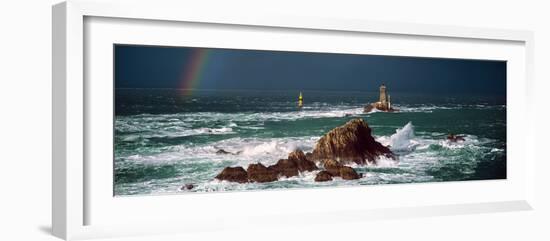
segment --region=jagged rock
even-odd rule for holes
[[[307,152],[306,154],[305,152],[306,159],[311,160],[313,160],[313,154],[311,152]]]
[[[274,171],[269,169],[262,164],[260,163],[256,163],[258,164],[250,164],[246,170],[248,175],[248,180],[252,182],[269,182],[276,181],[277,179],[277,172]]]
[[[224,180],[232,182],[244,183],[248,182],[248,176],[246,170],[245,171],[244,168],[240,167],[227,167],[223,169],[221,173],[216,176],[215,178],[219,180]]]
[[[329,172],[325,171],[320,171],[316,176],[314,180],[317,182],[321,182],[330,181],[332,180],[332,176]]]
[[[300,150],[295,150],[288,155],[288,160],[291,161],[295,162],[297,167],[300,172],[317,170],[318,169],[316,165],[313,161],[308,160],[307,156]]]
[[[279,175],[287,177],[297,176],[299,173],[298,167],[295,161],[294,161],[287,159],[281,159],[274,165],[272,165],[267,168],[273,171]]]
[[[352,180],[361,178],[361,177],[353,168],[345,166],[344,166],[339,169],[340,173],[340,176],[345,180]]]
[[[297,176],[301,172],[317,170],[318,169],[314,162],[308,159],[304,153],[300,150],[295,150],[289,154],[287,159],[280,159],[277,163],[267,168],[277,173],[278,175],[288,177]]]
[[[335,177],[339,176],[346,180],[350,180],[357,179],[361,178],[361,174],[360,176],[353,168],[347,166],[343,166],[340,162],[336,161],[333,159],[328,159],[323,162],[323,165],[326,171],[326,172],[330,173],[333,177]]]
[[[333,159],[327,159],[329,160],[325,160],[323,165],[326,171],[330,173],[333,176],[340,176],[340,168],[344,166],[343,165],[335,160]]]
[[[343,164],[350,162],[354,162],[358,164],[365,164],[367,161],[375,163],[377,158],[382,155],[391,158],[395,159],[394,155],[388,148],[377,142],[371,134],[371,130],[366,122],[359,118],[351,120],[344,125],[333,129],[322,137],[317,143],[313,151],[312,156],[314,160],[319,161],[329,159],[334,159]]]

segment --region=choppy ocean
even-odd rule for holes
[[[338,92],[304,91],[304,108],[297,109],[298,91],[195,91],[186,96],[181,90],[161,89],[116,89],[115,100],[114,194],[121,195],[178,193],[313,187],[350,185],[363,185],[497,179],[506,179],[506,100],[504,96],[462,95],[421,95],[406,93],[391,92],[393,106],[401,111],[393,113],[376,112],[367,114],[362,113],[364,104],[378,100],[377,92]],[[316,172],[304,173],[297,177],[283,178],[276,182],[239,184],[219,181],[213,178],[225,167],[239,165],[245,168],[251,163],[260,162],[267,166],[275,163],[296,148],[311,152],[320,137],[332,129],[358,117],[367,121],[377,141],[390,146],[393,152],[399,155],[399,161],[382,159],[377,166],[353,166],[360,173],[364,173],[364,177],[357,180],[336,179],[330,182],[313,182]],[[449,132],[465,136],[465,141],[460,143],[449,143],[445,138]],[[180,186],[191,182],[195,187],[191,190],[181,191]],[[216,153],[219,149],[240,154],[234,155],[221,155]]]

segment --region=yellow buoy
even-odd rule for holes
[[[303,98],[302,93],[301,91],[299,96],[298,103],[298,107],[300,107],[300,109],[303,105]]]

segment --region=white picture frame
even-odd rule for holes
[[[533,55],[533,33],[526,31],[367,21],[347,19],[327,19],[259,14],[237,15],[208,15],[208,9],[188,9],[184,3],[108,1],[102,2],[73,0],[53,6],[53,101],[52,226],[54,235],[66,240],[127,235],[201,231],[236,226],[250,218],[255,218],[255,225],[282,223],[286,225],[299,225],[304,222],[310,223],[361,220],[522,210],[533,209],[535,161],[533,125],[521,125],[526,129],[518,130],[518,123],[528,123],[533,115],[529,103],[532,91]],[[309,205],[301,210],[293,210],[290,204],[305,204],[316,198],[323,198],[330,192],[337,196],[333,201],[349,198],[362,198],[358,191],[366,187],[278,191],[159,196],[118,199],[103,194],[109,192],[104,184],[113,180],[108,178],[97,185],[93,175],[109,173],[105,167],[89,160],[91,143],[95,139],[89,139],[91,118],[106,121],[106,117],[93,110],[106,103],[90,102],[95,94],[110,93],[101,85],[90,85],[84,80],[91,77],[86,72],[86,68],[98,68],[88,56],[90,49],[102,49],[94,44],[88,46],[85,41],[119,41],[101,25],[118,30],[140,25],[160,33],[148,37],[137,33],[126,39],[125,43],[170,45],[179,40],[176,33],[168,40],[162,40],[164,24],[177,29],[182,24],[201,24],[231,32],[247,29],[256,36],[273,31],[277,34],[296,33],[303,34],[305,41],[313,33],[317,36],[330,35],[338,39],[340,35],[356,34],[360,37],[367,34],[388,38],[442,42],[441,48],[447,48],[447,57],[484,58],[483,54],[476,54],[445,47],[445,41],[479,50],[493,59],[503,59],[511,62],[508,74],[508,116],[509,160],[516,160],[507,166],[514,174],[508,180],[491,182],[457,182],[432,184],[389,185],[373,188],[369,194],[399,198],[398,192],[412,195],[420,190],[429,193],[443,192],[447,189],[456,191],[455,195],[448,193],[444,199],[427,201],[411,197],[408,202],[375,200],[367,207],[320,209],[320,205]],[[238,211],[216,208],[208,212],[189,211],[184,215],[176,208],[184,203],[195,205],[215,206],[221,201],[234,207]],[[428,48],[419,48],[408,55],[442,56],[436,52],[428,53]],[[153,211],[132,215],[130,211],[145,206]],[[404,43],[401,47],[383,53],[399,55],[408,45]],[[266,202],[277,201],[281,206],[266,205],[273,208],[262,209]],[[499,53],[499,44],[512,47]],[[339,52],[362,51],[351,49],[333,50]],[[485,190],[498,190],[489,197]],[[223,219],[230,214],[235,222]],[[299,200],[293,203],[285,202],[288,198]],[[85,24],[96,24],[92,30]],[[93,168],[98,171],[93,174],[88,173]],[[101,54],[95,54],[100,58],[106,58]],[[290,48],[282,45],[276,48]],[[327,215],[335,218],[321,218]],[[217,43],[208,43],[209,47]]]

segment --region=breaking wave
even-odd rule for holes
[[[397,129],[395,133],[388,137],[384,136],[377,138],[377,141],[381,143],[386,146],[389,146],[392,151],[412,151],[415,147],[419,145],[419,142],[413,139],[415,136],[414,131],[414,127],[410,121],[406,125],[401,128]]]

